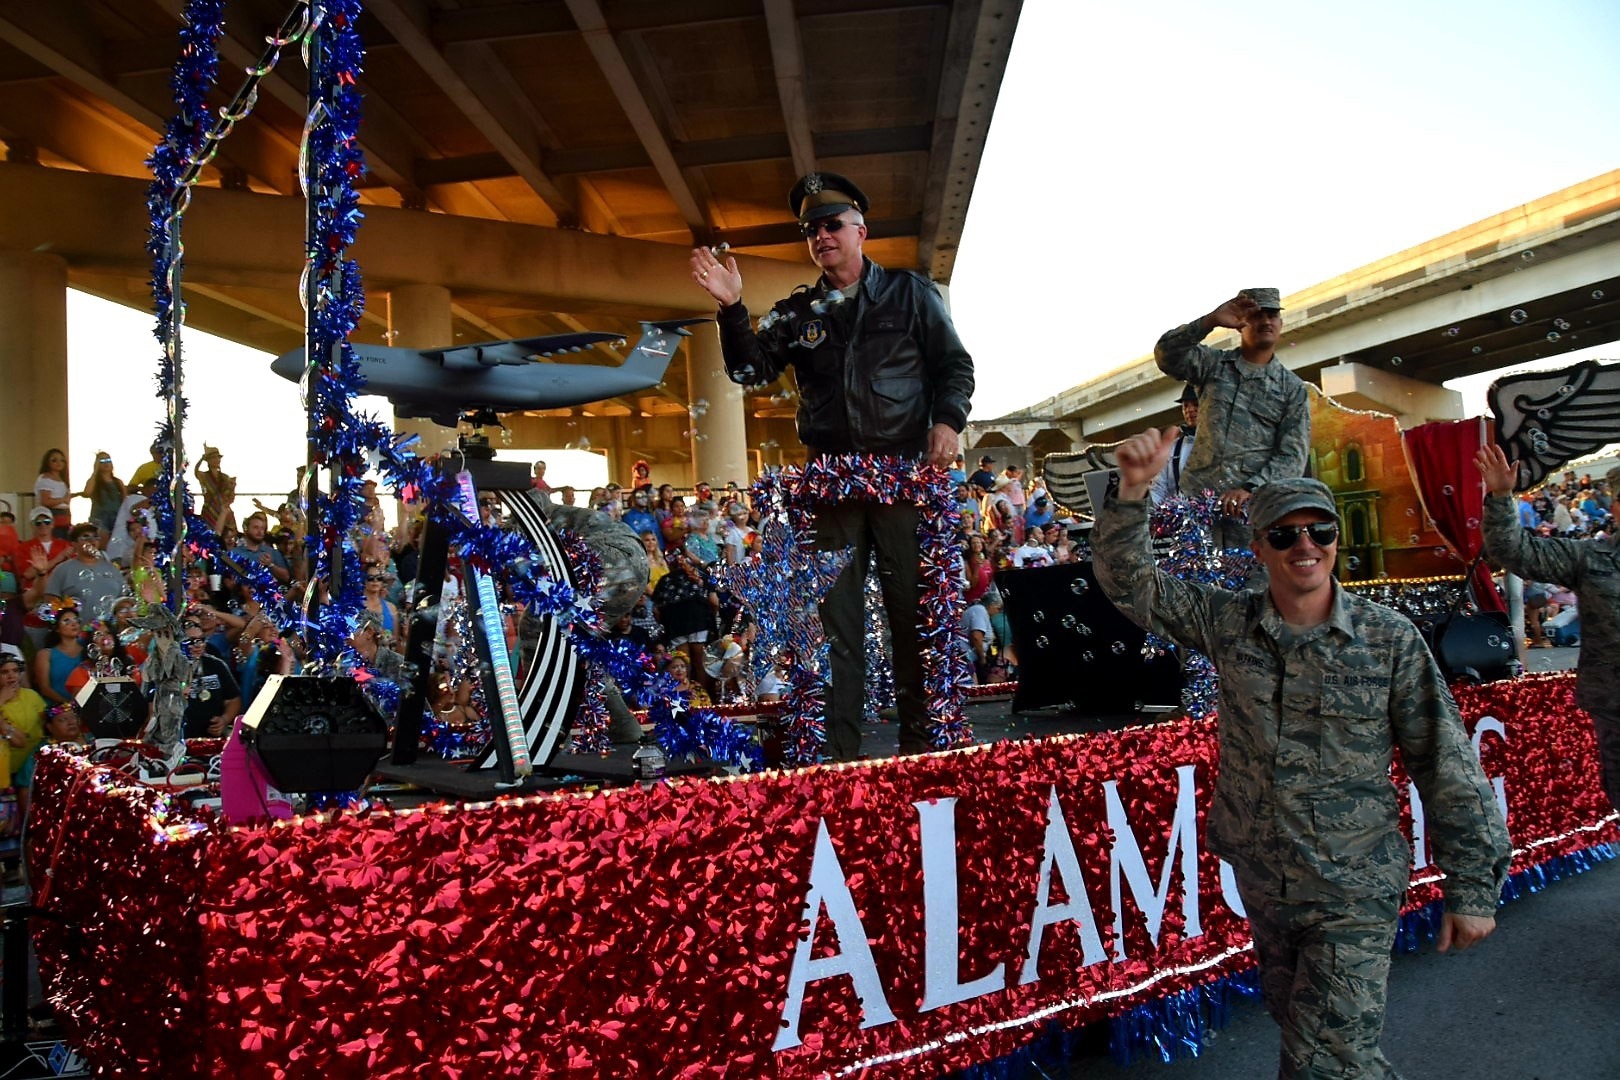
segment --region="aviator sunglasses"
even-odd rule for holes
[[[807,239],[813,238],[819,231],[824,229],[828,234],[836,234],[848,225],[853,227],[854,223],[838,218],[831,218],[799,223],[798,227],[803,237]]]
[[[1338,524],[1333,522],[1319,522],[1301,525],[1273,526],[1265,530],[1266,541],[1274,550],[1285,551],[1295,546],[1301,534],[1306,534],[1317,547],[1325,548],[1335,543],[1338,537],[1339,529]]]

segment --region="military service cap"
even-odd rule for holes
[[[837,214],[854,207],[864,214],[868,211],[869,202],[866,196],[853,182],[837,174],[821,172],[812,172],[799,179],[791,190],[789,197],[790,208],[800,222],[806,222]]]
[[[1240,295],[1248,298],[1263,310],[1278,311],[1282,310],[1279,290],[1275,288],[1251,288],[1241,290]]]
[[[1319,480],[1301,477],[1277,480],[1261,486],[1254,494],[1249,503],[1251,525],[1256,533],[1269,527],[1283,517],[1301,509],[1314,509],[1322,511],[1332,519],[1337,520],[1337,507],[1331,490]]]

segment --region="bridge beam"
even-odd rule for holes
[[[1432,421],[1461,419],[1463,415],[1462,394],[1437,385],[1356,362],[1346,362],[1323,368],[1320,375],[1321,390],[1339,403],[1351,408],[1377,411],[1394,415],[1403,429]]]
[[[687,250],[674,245],[512,223],[470,219],[370,206],[352,252],[364,268],[370,291],[412,282],[434,282],[451,290],[458,300],[493,300],[545,311],[619,314],[639,318],[686,313],[712,314],[712,302],[690,279]],[[21,164],[4,164],[0,170],[0,250],[45,250],[61,255],[72,268],[119,273],[144,280],[151,268],[144,247],[148,224],[145,204],[146,182]],[[295,290],[302,267],[305,222],[302,200],[204,187],[196,190],[186,226],[186,278],[208,284]],[[736,255],[745,280],[745,296],[759,311],[815,276],[811,264]]]

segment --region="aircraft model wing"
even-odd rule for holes
[[[556,354],[581,351],[594,344],[624,341],[619,334],[582,331],[503,341],[496,341],[419,350],[424,357],[438,359],[447,370],[475,370],[482,367],[527,364],[533,356],[548,357]]]

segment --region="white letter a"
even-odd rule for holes
[[[1069,920],[1078,922],[1083,951],[1082,962],[1088,966],[1106,959],[1074,846],[1054,786],[1049,789],[1048,819],[1035,906],[1031,921],[1025,961],[1019,982],[1022,986],[1038,979],[1038,961],[1045,928]],[[1066,903],[1053,905],[1048,903],[1055,868],[1070,899]]]
[[[867,937],[823,818],[818,825],[803,918],[809,924],[807,933],[798,941],[789,978],[782,1023],[772,1049],[778,1051],[800,1045],[799,1017],[807,984],[838,975],[849,975],[863,1010],[862,1029],[896,1020],[884,996]],[[816,927],[823,907],[836,932],[842,953],[812,959]]]

